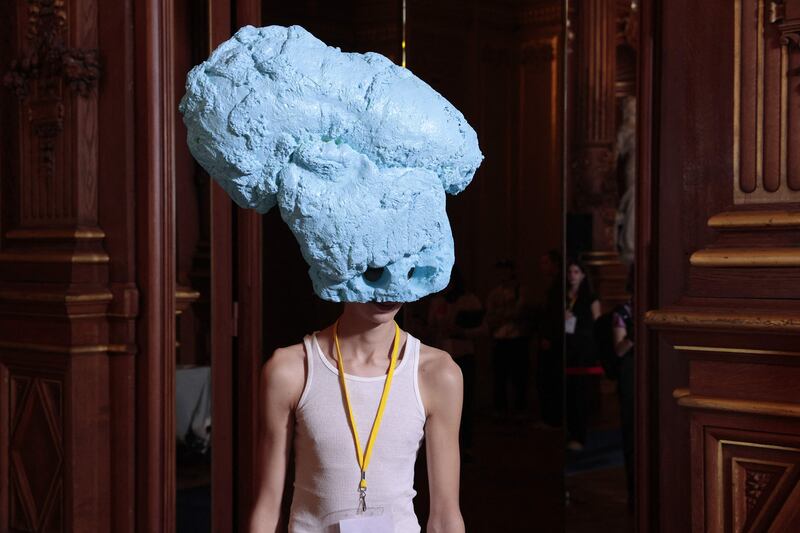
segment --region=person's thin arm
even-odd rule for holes
[[[627,335],[627,328],[615,326],[612,330],[613,336],[614,348],[615,352],[618,357],[623,357],[634,345]]]
[[[593,319],[593,320],[597,320],[600,317],[601,313],[601,305],[599,300],[594,300],[591,305],[591,311]]]
[[[440,352],[435,359],[421,368],[423,399],[426,405],[427,417],[425,432],[430,498],[430,514],[427,526],[428,533],[464,533],[465,528],[459,505],[460,459],[458,439],[463,397],[463,382],[460,370],[447,353]]]
[[[298,363],[295,355],[289,350],[277,350],[273,356],[263,367],[260,379],[259,405],[260,409],[256,472],[257,480],[254,508],[250,520],[249,533],[274,533],[279,530],[281,505],[293,431],[293,411],[304,381],[304,373],[302,362]]]

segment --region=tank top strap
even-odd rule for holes
[[[409,362],[412,376],[413,389],[416,400],[417,406],[421,415],[426,419],[426,412],[420,391],[419,380],[420,347],[421,343],[418,339],[409,334],[408,335],[408,348],[406,352],[406,356],[412,358]]]
[[[298,401],[297,408],[301,408],[306,402],[311,388],[314,376],[314,369],[316,362],[315,349],[312,335],[306,335],[303,340],[305,356],[306,377],[304,387],[300,397]]]

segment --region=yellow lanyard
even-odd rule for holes
[[[577,295],[575,296],[570,297],[570,301],[569,305],[567,309],[568,311],[572,312],[573,309],[577,299]]]
[[[355,418],[353,413],[346,383],[344,366],[338,338],[338,320],[334,325],[333,333],[337,357],[339,376],[356,450],[357,458],[361,471],[361,478],[358,489],[359,493],[359,505],[361,513],[366,510],[366,471],[370,460],[374,442],[375,442],[387,401],[398,356],[400,333],[399,327],[395,322],[395,333],[390,363],[378,408],[364,454],[362,451]]]

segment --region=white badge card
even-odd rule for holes
[[[394,525],[390,513],[368,516],[361,515],[352,518],[339,521],[339,529],[340,533],[394,533]]]
[[[565,334],[574,334],[576,329],[577,321],[577,316],[571,315],[567,318],[565,318]]]

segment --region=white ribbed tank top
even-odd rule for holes
[[[340,387],[337,367],[324,355],[315,334],[304,337],[304,344],[307,361],[306,382],[295,413],[294,443],[295,461],[295,479],[289,529],[289,533],[338,533],[338,521],[356,514],[360,473],[352,436]],[[368,508],[379,507],[392,514],[396,533],[417,533],[421,530],[411,502],[417,493],[413,488],[415,462],[422,438],[426,419],[418,385],[419,340],[408,334],[403,355],[396,368],[389,396],[366,476]],[[346,374],[348,389],[361,443],[365,446],[371,430],[385,381],[385,376],[362,377]]]

